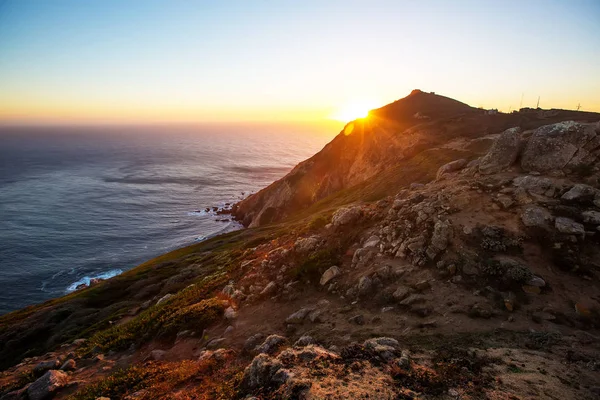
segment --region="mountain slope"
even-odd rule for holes
[[[333,140],[314,156],[295,167],[289,174],[259,192],[236,204],[233,209],[233,215],[246,226],[254,227],[282,220],[332,194],[365,182],[385,170],[402,165],[418,154],[460,137],[469,138],[498,133],[512,126],[519,126],[529,129],[553,122],[571,118],[584,121],[591,117],[587,114],[567,111],[489,115],[486,111],[474,108],[450,98],[415,90],[409,96],[372,111],[369,117],[351,122]],[[478,155],[474,151],[469,157]],[[435,169],[435,165],[427,169]]]
[[[596,399],[600,350],[600,156],[600,114],[553,110],[527,110],[512,114],[491,115],[439,96],[416,92],[385,110],[390,119],[353,122],[358,134],[341,135],[282,180],[246,200],[255,227],[230,233],[163,255],[117,277],[60,298],[0,317],[0,399],[190,399],[332,399],[355,398],[499,399],[558,398]],[[259,216],[270,203],[270,218]],[[321,192],[308,184],[323,182]],[[264,225],[260,218],[282,221]]]

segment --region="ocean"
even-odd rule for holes
[[[252,125],[202,125],[103,127],[0,127],[0,314],[66,294],[93,278],[110,278],[162,253],[242,227],[225,215],[218,215],[214,210],[231,204],[279,179],[298,163],[314,154],[333,138],[336,130],[306,126]]]

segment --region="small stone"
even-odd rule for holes
[[[504,302],[505,308],[509,311],[514,311],[516,303],[516,297],[513,292],[508,292],[506,296],[504,298]]]
[[[585,302],[580,301],[575,304],[575,310],[577,314],[581,317],[588,318],[592,315],[592,310],[589,304]]]
[[[288,316],[285,321],[288,324],[302,324],[304,320],[307,316],[313,309],[309,308],[303,308],[299,310]]]
[[[220,348],[224,346],[224,342],[226,341],[226,338],[217,338],[208,342],[206,346],[207,349],[212,350]]]
[[[265,335],[261,333],[258,333],[251,336],[245,341],[243,349],[247,352],[254,350],[265,338]]]
[[[156,305],[158,305],[168,300],[173,297],[173,294],[169,293],[159,299],[156,303]]]
[[[529,286],[540,287],[545,287],[546,283],[542,278],[537,276],[534,276],[528,280],[526,284]]]
[[[259,353],[273,354],[282,346],[287,343],[287,338],[277,335],[269,335],[261,345],[256,348],[256,351]]]
[[[418,281],[414,286],[414,288],[419,291],[423,291],[430,288],[431,286],[430,281],[428,280]]]
[[[76,364],[75,360],[71,359],[69,359],[65,361],[61,367],[60,370],[65,371],[72,371],[76,369]]]
[[[373,286],[372,281],[368,276],[364,276],[360,278],[358,285],[358,292],[359,296],[366,296],[371,293],[371,291]]]
[[[295,347],[304,347],[313,344],[315,344],[315,340],[310,336],[308,335],[304,335],[298,339],[294,344]]]
[[[410,306],[419,303],[421,303],[425,301],[425,297],[421,295],[417,294],[413,294],[401,301],[399,304],[403,306]]]
[[[332,266],[324,272],[320,280],[320,285],[324,286],[341,274],[341,270],[336,266]]]
[[[275,282],[272,281],[267,284],[267,285],[260,293],[261,296],[268,296],[274,294],[277,290],[277,286]]]
[[[396,289],[392,295],[393,298],[397,301],[401,301],[408,297],[410,293],[410,289],[406,287],[402,286],[401,286]]]
[[[348,321],[349,322],[359,325],[364,325],[365,321],[364,315],[360,314],[349,318]]]
[[[231,321],[237,318],[238,314],[236,310],[232,307],[230,305],[224,312],[224,316],[227,320]]]

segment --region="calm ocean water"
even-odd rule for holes
[[[62,295],[93,277],[110,277],[162,253],[239,227],[235,222],[218,220],[224,217],[205,211],[206,207],[220,207],[258,190],[284,175],[297,163],[318,151],[333,137],[334,131],[318,132],[313,128],[270,126],[183,126],[163,127],[58,128],[0,128],[0,314]]]

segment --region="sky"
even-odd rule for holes
[[[111,122],[317,121],[348,118],[366,108],[375,108],[406,96],[416,88],[452,97],[476,107],[495,108],[506,111],[535,105],[540,96],[540,107],[574,109],[580,104],[582,110],[600,112],[600,0],[482,1],[326,1],[257,1],[51,0],[0,0],[0,122],[32,123]]]

